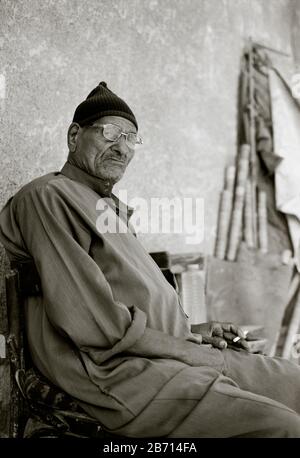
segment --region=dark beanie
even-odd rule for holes
[[[89,124],[102,117],[107,116],[118,116],[123,117],[131,121],[136,127],[138,130],[138,125],[135,117],[128,105],[108,88],[106,82],[100,82],[98,86],[92,90],[90,94],[87,96],[86,100],[79,104],[75,111],[73,122],[75,122],[82,126]]]

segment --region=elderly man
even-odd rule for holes
[[[68,131],[69,158],[60,172],[50,173],[27,184],[5,205],[0,217],[0,238],[12,261],[34,262],[41,282],[42,295],[29,297],[26,306],[26,323],[29,346],[34,363],[45,377],[76,399],[87,413],[99,420],[108,430],[116,434],[134,437],[300,437],[300,369],[287,361],[249,353],[242,331],[230,324],[211,323],[190,327],[178,300],[177,294],[131,231],[99,232],[97,225],[99,199],[107,204],[109,211],[127,225],[131,211],[112,194],[113,185],[120,180],[133,157],[135,145],[141,143],[136,118],[128,105],[101,82],[77,108]],[[236,335],[240,336],[240,351],[230,350],[227,345]],[[209,341],[214,347],[202,344]]]

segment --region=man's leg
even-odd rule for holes
[[[239,352],[232,350],[223,350],[223,354],[225,362],[225,366],[223,374],[234,380],[241,389],[249,391],[253,393],[267,397],[283,404],[300,414],[300,366],[290,362],[282,358],[273,358],[260,355],[251,354],[244,351]]]
[[[176,428],[170,433],[168,437],[180,437],[221,438],[239,437],[266,438],[300,438],[300,417],[297,413],[283,405],[266,397],[242,390],[230,379],[222,375],[219,376],[205,396]]]
[[[300,437],[300,417],[297,413],[273,399],[241,389],[236,381],[223,373],[229,369],[225,368],[221,373],[213,368],[204,367],[187,367],[169,381],[157,395],[136,418],[115,433],[136,437],[201,437]]]

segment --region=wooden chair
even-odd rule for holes
[[[33,366],[27,346],[24,322],[24,295],[38,293],[39,284],[32,281],[35,274],[30,266],[23,265],[20,269],[14,268],[7,273],[5,280],[8,326],[8,335],[6,339],[7,355],[9,360],[11,375],[10,408],[9,416],[10,418],[9,437],[17,438],[42,437],[78,437],[111,438],[116,436],[107,432],[99,422],[88,415],[82,410],[75,400],[50,382]],[[28,279],[31,275],[31,291],[28,288]],[[32,284],[35,290],[32,292]]]

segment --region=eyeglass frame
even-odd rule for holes
[[[136,145],[140,145],[143,144],[143,140],[142,139],[137,133],[133,132],[127,132],[129,133],[124,132],[121,130],[119,137],[115,140],[111,140],[106,137],[105,136],[103,133],[105,127],[110,126],[114,126],[119,128],[120,129],[122,128],[116,124],[110,123],[106,123],[108,124],[90,124],[85,126],[88,127],[95,127],[93,128],[102,127],[103,129],[102,134],[103,136],[107,141],[114,142],[118,141],[121,138],[122,134],[125,138],[126,144],[129,148],[134,149]],[[127,138],[129,134],[135,134],[138,141],[136,142],[134,146],[132,146],[128,145],[127,140]]]

